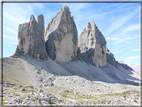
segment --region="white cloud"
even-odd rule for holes
[[[16,45],[17,45],[17,42],[6,40],[5,40],[2,42],[6,43],[7,46]]]
[[[13,36],[11,36],[3,35],[3,40],[4,46],[7,45],[5,46],[11,47],[11,45],[17,45],[17,38]]]
[[[11,36],[3,35],[4,40],[8,40],[7,39],[14,41],[12,42],[17,42],[17,39],[15,37]]]
[[[118,29],[122,26],[129,20],[138,12],[136,11],[133,12],[128,15],[122,16],[124,17],[115,18],[115,22],[114,19],[112,23],[110,26],[107,30],[106,36],[113,32],[114,31]]]
[[[4,3],[3,10],[4,22],[6,21],[4,20],[8,20],[9,23],[4,23],[5,24],[9,24],[10,22],[16,24],[27,22],[29,19],[29,17],[26,17],[30,15],[27,13],[33,13],[33,12],[32,8],[30,4],[25,5],[27,6],[23,5],[25,6],[18,4],[15,3],[11,5],[6,3],[5,5]]]
[[[95,19],[99,19],[99,20],[104,18],[105,15],[110,13],[115,11],[111,11],[107,12],[103,12],[98,14],[91,15],[93,14],[91,12],[90,15],[85,15],[84,13],[84,17],[83,14],[81,13],[77,15],[78,16],[79,16],[81,17],[76,20],[74,21],[82,21],[86,19],[92,21],[92,19],[95,20]],[[81,16],[80,14],[81,14],[82,14]]]
[[[30,18],[29,16],[30,16],[32,12],[33,15],[33,12],[31,4],[29,4],[27,3],[26,5],[21,3],[4,3],[3,6],[3,29],[4,27],[3,32],[3,42],[6,43],[4,46],[11,46],[9,45],[13,44],[17,45],[17,41],[18,29],[19,24],[21,24],[25,22],[28,22]]]
[[[40,9],[44,8],[43,4],[39,3],[33,3],[33,4],[36,8],[40,8]]]
[[[140,25],[138,24],[134,25],[132,25],[123,30],[123,32],[127,32],[131,31],[140,30]]]
[[[125,61],[125,62],[129,62],[140,58],[140,56],[130,56],[132,57],[128,57]]]
[[[121,43],[126,41],[127,40],[133,39],[129,37],[125,38],[121,38],[118,36],[115,37],[106,37],[106,40],[110,40],[114,42],[113,43],[112,45]]]
[[[17,30],[15,31],[14,29],[4,26],[5,30],[6,30],[17,35]]]
[[[139,47],[138,49],[134,49],[134,51],[140,51]]]
[[[124,43],[127,41],[132,41],[140,38],[140,36],[138,35],[133,36],[131,35],[127,32],[121,32],[114,34],[106,37],[107,42],[108,41],[111,41],[113,43],[109,44],[109,46],[117,44]]]
[[[69,7],[72,12],[76,12],[81,10],[85,8],[86,7],[87,7],[89,6],[85,3],[76,4],[78,3],[70,5],[69,6]]]

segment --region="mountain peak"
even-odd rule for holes
[[[104,37],[100,31],[98,29],[94,22],[95,21],[90,21],[92,22],[88,22],[86,25],[86,27],[81,34],[78,41],[78,46],[80,49],[82,55],[83,55],[82,59],[87,62],[88,62],[97,66],[102,66],[106,65],[107,61],[106,63],[106,41]]]
[[[30,21],[35,20],[35,18],[33,14],[32,13],[30,20]]]
[[[77,33],[77,29],[75,23],[73,19],[73,17],[71,17],[71,12],[69,10],[68,6],[64,5],[61,9],[52,20],[48,25],[48,28],[47,26],[44,38],[45,37],[46,50],[47,52],[49,57],[56,62],[58,62],[60,63],[73,61],[77,56],[77,37],[78,37]]]
[[[69,7],[65,5],[66,6],[64,6],[60,9],[64,11],[69,11]]]
[[[93,29],[91,30],[95,30],[96,26],[94,22],[95,21],[90,21],[92,22],[88,22],[86,25],[86,30]]]

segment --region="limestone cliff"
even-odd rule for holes
[[[49,57],[56,62],[62,63],[63,62],[69,62],[73,60],[77,57],[77,41],[78,35],[77,30],[73,17],[71,17],[71,14],[68,7],[66,6],[65,6],[61,8],[61,9],[52,20],[49,24],[47,28],[46,29],[44,39],[45,37],[46,46],[46,50],[48,54]]]
[[[85,29],[84,29],[79,38],[78,42],[78,46],[80,49],[82,57],[83,60],[91,64],[93,64],[97,66],[103,66],[107,64],[106,55],[106,41],[103,35],[99,30],[98,28],[93,21],[89,22],[88,22]]]
[[[39,60],[47,60],[47,55],[45,46],[44,35],[44,19],[43,15],[39,15],[37,19],[37,22],[35,19],[33,15],[31,15],[30,21],[23,24],[20,24],[18,30],[18,44],[17,49],[15,53],[15,55],[28,55]]]
[[[107,49],[106,54],[107,62],[111,64],[112,65],[117,68],[117,63],[115,59],[114,54]]]

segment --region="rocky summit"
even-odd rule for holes
[[[56,15],[49,24],[47,28],[46,27],[45,35],[46,49],[47,52],[49,57],[56,62],[69,62],[73,60],[77,57],[77,41],[78,35],[77,30],[73,17],[71,17],[71,14],[68,7],[66,6],[64,6]]]
[[[91,64],[93,64],[97,66],[103,66],[107,64],[106,53],[106,41],[103,35],[99,30],[98,28],[92,20],[90,23],[89,21],[86,25],[86,27],[81,34],[78,41],[78,46],[81,52],[82,58],[85,61]]]
[[[122,61],[116,61],[113,53],[109,51],[106,45],[107,44],[104,36],[93,21],[87,23],[78,40],[78,34],[75,22],[68,7],[64,5],[60,10],[47,26],[46,30],[44,30],[44,19],[43,15],[38,15],[37,22],[32,14],[30,20],[31,21],[19,25],[18,32],[18,44],[17,49],[14,55],[7,58],[2,58],[3,64],[3,82],[1,83],[3,88],[2,94],[3,102],[0,103],[5,106],[70,106],[84,106],[88,105],[93,106],[134,106],[138,106],[141,104],[140,93],[141,81],[140,74],[136,72],[130,67]]]
[[[36,19],[35,21],[34,15],[31,15],[30,21],[23,24],[20,24],[18,30],[18,42],[17,51],[16,49],[15,55],[28,55],[39,60],[47,60],[47,55],[45,46],[44,33],[44,19],[43,15],[39,15],[36,22]]]

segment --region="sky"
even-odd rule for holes
[[[64,5],[66,5],[70,8],[71,16],[74,16],[74,20],[76,24],[78,32],[78,38],[88,22],[93,21],[94,21],[96,25],[102,33],[104,36],[107,42],[107,48],[113,53],[116,60],[119,61],[123,61],[128,64],[140,64],[140,4],[138,3],[3,3],[3,57],[8,57],[14,54],[16,50],[18,41],[18,28],[19,24],[22,24],[26,22],[29,22],[31,14],[33,14],[37,20],[37,16],[41,14],[44,16],[45,24],[45,28],[47,27],[50,22],[60,10]]]

